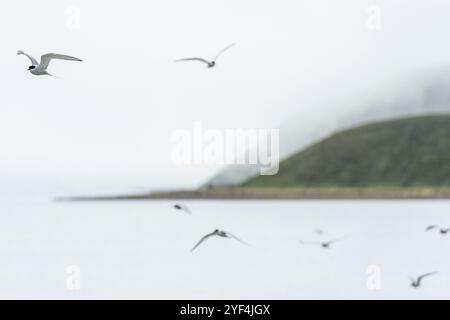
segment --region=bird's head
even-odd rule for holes
[[[36,68],[36,66],[32,65],[28,67],[28,71],[32,70]]]
[[[217,62],[213,61],[208,64],[208,68],[212,68],[217,64],[215,63]]]

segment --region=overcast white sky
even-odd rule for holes
[[[217,171],[220,167],[174,166],[171,161],[171,133],[178,128],[192,128],[194,120],[201,120],[207,128],[277,128],[294,114],[303,114],[299,122],[338,115],[344,104],[333,105],[333,100],[362,95],[393,81],[426,70],[450,65],[450,42],[446,39],[450,25],[450,2],[443,0],[281,0],[198,0],[130,1],[83,0],[63,1],[52,0],[32,1],[17,0],[3,5],[0,14],[1,42],[0,59],[2,63],[0,105],[0,192],[50,190],[61,194],[120,191],[198,186]],[[81,57],[85,62],[52,62],[48,70],[62,79],[32,76],[26,71],[30,61],[15,54],[19,48],[37,57],[49,51]],[[195,55],[209,57],[233,41],[238,44],[222,57],[217,68],[209,70],[199,63],[174,64],[174,59]],[[382,14],[382,29],[376,32],[367,28],[368,8],[378,4]],[[81,15],[81,30],[69,30],[66,25],[68,17],[66,10],[71,5],[79,6]]]

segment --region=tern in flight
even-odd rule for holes
[[[321,229],[317,228],[314,230],[315,233],[321,236],[322,236],[326,233]]]
[[[411,282],[411,286],[414,288],[416,288],[420,287],[421,283],[421,282],[424,278],[438,273],[439,272],[431,272],[429,273],[428,273],[421,275],[416,279],[415,279],[412,277],[410,277]]]
[[[190,208],[182,204],[176,204],[172,206],[174,207],[172,208],[175,208],[177,210],[181,210],[190,215],[191,215],[191,211]]]
[[[343,239],[344,238],[339,238],[341,239],[336,239],[327,241],[317,242],[307,242],[300,240],[300,243],[306,245],[319,245],[323,248],[327,249],[330,248],[331,244],[332,244]]]
[[[206,64],[208,68],[212,68],[216,66],[216,62],[219,57],[226,51],[235,45],[235,43],[229,45],[223,49],[215,56],[213,60],[210,61],[205,59],[196,57],[190,58],[185,58],[177,60],[176,61],[176,62],[185,61],[197,61],[202,62]]]
[[[82,61],[82,60],[71,56],[52,53],[45,54],[41,56],[41,59],[39,63],[35,58],[34,58],[21,50],[20,50],[16,53],[19,55],[24,55],[28,57],[31,61],[32,65],[28,67],[28,71],[33,74],[36,75],[48,75],[53,76],[47,72],[47,68],[52,59],[68,60],[75,61]]]
[[[237,237],[232,234],[228,232],[217,229],[214,230],[214,231],[208,234],[201,238],[198,242],[191,250],[191,252],[195,250],[198,246],[206,240],[214,236],[218,236],[223,238],[234,239],[244,244],[246,244],[246,243]]]
[[[450,228],[441,228],[434,225],[432,225],[428,226],[425,230],[426,231],[435,230],[433,229],[438,229],[439,231],[442,235],[446,235],[449,231],[450,233]]]

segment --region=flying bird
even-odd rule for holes
[[[420,276],[416,279],[415,279],[412,277],[410,277],[411,283],[411,285],[413,288],[417,288],[421,286],[421,282],[424,278],[438,273],[439,272],[429,272],[431,273],[427,273]]]
[[[216,62],[219,57],[226,51],[235,45],[235,43],[229,45],[220,51],[212,60],[208,60],[201,58],[197,57],[189,58],[185,58],[176,60],[175,62],[188,61],[198,61],[207,64],[208,69],[209,68],[212,68],[216,66]]]
[[[52,59],[79,61],[81,62],[82,60],[71,56],[59,54],[51,53],[45,54],[41,56],[40,62],[39,62],[34,58],[21,50],[20,50],[16,53],[19,55],[23,55],[27,56],[30,60],[32,64],[28,69],[32,74],[37,75],[48,75],[53,76],[47,72],[47,68]]]
[[[176,204],[172,206],[174,207],[173,208],[177,209],[175,210],[180,210],[185,212],[186,213],[190,215],[192,214],[190,208],[185,205],[181,204]]]
[[[321,236],[322,236],[326,233],[321,229],[317,228],[314,230],[315,233]]]
[[[425,230],[426,231],[435,230],[433,229],[438,229],[439,231],[442,235],[446,235],[449,231],[450,233],[450,228],[443,228],[433,225],[428,226]]]
[[[198,242],[191,250],[191,252],[195,250],[198,246],[206,240],[214,236],[218,236],[223,238],[234,239],[244,244],[246,244],[246,243],[237,237],[232,234],[228,232],[217,229],[214,230],[214,231],[208,234],[201,238]]]
[[[315,242],[308,242],[301,240],[300,241],[301,244],[308,245],[319,245],[323,248],[327,249],[330,248],[331,244],[332,244],[343,239],[344,238],[339,238],[341,239],[336,239],[327,241]]]

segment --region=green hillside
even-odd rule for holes
[[[283,161],[280,165],[280,172],[274,176],[258,176],[245,183],[245,187],[323,187],[327,186],[352,187],[385,186],[391,187],[418,186],[450,186],[450,115],[432,115],[380,122],[366,125],[339,132],[324,140],[315,144]]]

